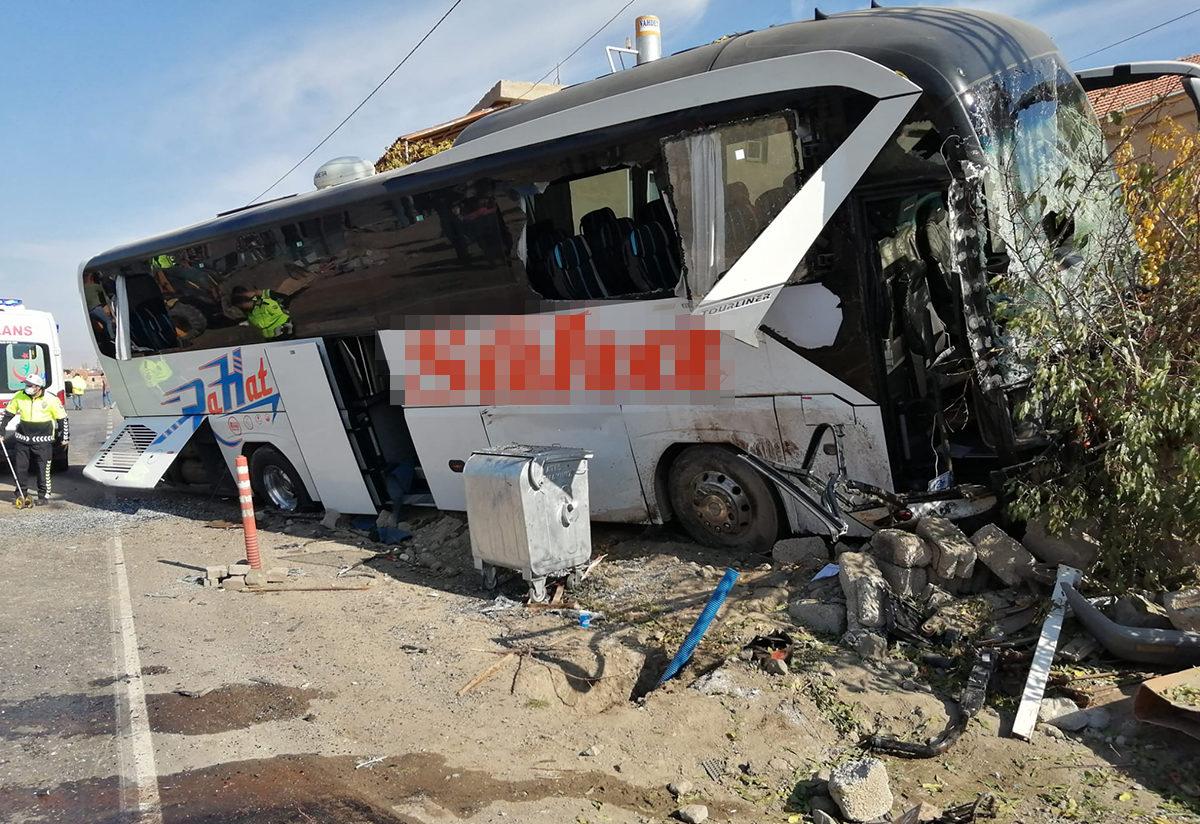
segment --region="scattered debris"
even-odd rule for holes
[[[960,698],[956,717],[943,733],[923,744],[903,741],[895,738],[876,735],[869,736],[863,744],[869,749],[907,758],[930,758],[938,756],[948,750],[962,734],[969,722],[982,708],[985,702],[989,685],[999,657],[993,650],[981,649],[977,651],[975,663]]]
[[[886,605],[888,594],[888,585],[874,559],[868,554],[856,552],[845,552],[839,558],[839,579],[847,604],[847,623],[850,631],[883,627],[886,622]]]
[[[1065,589],[1067,599],[1077,618],[1084,626],[1111,654],[1129,661],[1161,665],[1200,664],[1200,632],[1153,629],[1137,629],[1118,625],[1108,618],[1094,605],[1068,584]]]
[[[739,573],[731,567],[726,569],[720,582],[709,598],[684,642],[658,681],[658,687],[674,678],[691,657],[738,578]]]
[[[1200,740],[1200,666],[1191,669],[1150,679],[1141,684],[1134,698],[1133,713],[1137,720],[1179,730]]]
[[[786,538],[776,542],[772,550],[772,561],[777,564],[785,566],[798,565],[816,559],[822,564],[829,560],[830,552],[829,547],[825,539],[814,536],[798,537]]]
[[[719,781],[726,771],[727,760],[719,758],[706,758],[699,762],[701,767],[712,781]]]
[[[462,697],[497,674],[511,661],[517,658],[517,653],[513,652],[508,652],[499,659],[483,669],[469,681],[458,691],[457,696]]]
[[[1064,731],[1073,732],[1079,731],[1088,726],[1088,717],[1086,712],[1070,699],[1065,697],[1044,698],[1039,708],[1038,720]]]
[[[688,795],[694,790],[694,786],[692,782],[685,780],[681,780],[676,782],[671,782],[667,787],[668,791],[673,797],[677,798]]]
[[[594,744],[579,753],[583,757],[596,757],[602,752],[600,745]]]
[[[1200,633],[1200,588],[1191,588],[1167,594],[1164,598],[1164,606],[1169,619],[1177,630],[1196,633]]]
[[[744,648],[751,654],[751,658],[764,670],[773,674],[784,675],[788,674],[794,643],[790,635],[784,632],[780,631],[766,636],[757,636]]]
[[[383,762],[385,758],[384,756],[376,756],[354,764],[356,770],[365,768],[369,769],[375,765]]]
[[[704,805],[700,804],[690,804],[682,807],[675,811],[674,816],[678,819],[686,824],[701,824],[707,820],[709,816],[708,808]]]
[[[827,602],[803,598],[792,601],[787,608],[788,615],[799,625],[816,634],[840,637],[846,631],[846,609],[842,602]]]
[[[201,698],[214,690],[214,687],[208,687],[201,690],[178,689],[174,690],[175,694],[189,698]]]
[[[1117,598],[1108,614],[1116,624],[1129,627],[1147,629],[1159,629],[1172,630],[1176,629],[1164,606],[1140,593],[1128,593]]]
[[[1082,573],[1075,568],[1063,565],[1058,568],[1057,581],[1052,596],[1052,609],[1045,619],[1036,648],[1012,730],[1013,736],[1027,741],[1031,738],[1038,716],[1039,707],[1041,703],[1064,619],[1068,593],[1073,592],[1072,585],[1080,580]]]
[[[978,560],[1007,586],[1017,586],[1023,581],[1031,578],[1035,561],[1033,555],[1020,543],[995,524],[987,524],[978,530],[970,539],[975,546]]]
[[[962,591],[973,576],[977,554],[974,546],[962,531],[949,520],[941,517],[922,517],[916,525],[916,534],[932,545],[934,550],[933,573],[938,583],[952,592]]]
[[[889,813],[894,802],[886,768],[883,762],[874,758],[864,758],[840,764],[831,771],[829,782],[830,794],[846,818],[855,822],[871,821],[881,818]]]

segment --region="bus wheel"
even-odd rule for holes
[[[270,446],[259,446],[250,456],[249,465],[252,489],[257,499],[272,506],[280,511],[293,512],[311,507],[312,501],[308,495],[303,482],[289,461],[277,450]]]
[[[715,445],[700,445],[688,448],[679,455],[670,468],[668,476],[668,490],[673,510],[687,533],[698,542],[712,547],[760,552],[770,551],[780,534],[781,513],[776,499],[766,481],[748,464],[739,459],[731,449]]]

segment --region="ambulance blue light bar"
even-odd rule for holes
[[[0,298],[0,307],[19,307],[24,305],[23,300],[14,298]]]

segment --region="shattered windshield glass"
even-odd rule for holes
[[[1085,282],[1099,274],[1122,279],[1132,273],[1133,243],[1109,149],[1082,90],[1071,73],[1052,55],[1004,71],[975,85],[963,98],[979,137],[984,161],[972,171],[981,178],[987,202],[990,272],[1006,276],[996,300],[1014,310],[1011,300],[1018,293],[1022,302],[1051,302],[1059,309],[1071,312],[1087,312],[1089,295]]]
[[[1052,261],[1052,269],[1064,271],[1093,256],[1112,231],[1126,225],[1117,181],[1103,135],[1074,76],[1051,56],[1006,71],[978,84],[965,98],[973,116],[985,158],[984,180],[995,234],[999,236],[1013,264],[1032,276]]]

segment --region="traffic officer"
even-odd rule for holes
[[[45,380],[41,375],[31,374],[25,377],[25,388],[14,395],[0,418],[0,433],[5,431],[12,417],[18,417],[13,455],[14,468],[18,478],[27,479],[31,460],[37,476],[38,505],[47,503],[51,490],[51,466],[55,441],[60,439],[64,446],[69,443],[69,429],[67,416],[62,404],[58,398],[45,392]]]

